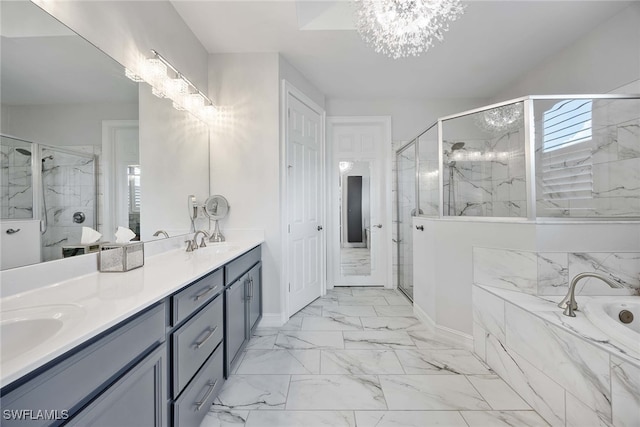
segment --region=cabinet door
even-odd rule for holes
[[[251,336],[251,332],[255,327],[262,314],[261,287],[261,263],[259,263],[251,269],[248,274],[249,278],[248,300],[249,308],[249,319],[248,328],[249,337]]]
[[[68,425],[100,427],[121,426],[140,426],[159,427],[167,425],[166,412],[166,386],[164,382],[164,374],[166,370],[166,346],[162,345],[139,363],[105,391],[91,404],[71,420]]]
[[[225,316],[226,320],[225,324],[226,366],[225,374],[228,376],[231,368],[241,349],[247,338],[246,331],[246,318],[245,309],[246,289],[248,281],[248,276],[244,275],[225,290]]]

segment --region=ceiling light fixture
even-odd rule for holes
[[[142,61],[137,72],[125,68],[125,76],[136,82],[146,82],[151,85],[153,94],[160,98],[167,98],[171,100],[174,108],[180,111],[186,110],[205,122],[212,124],[222,117],[217,106],[189,80],[156,51],[151,49],[153,56]]]
[[[356,27],[364,41],[373,47],[376,52],[384,54],[394,59],[411,56],[417,56],[427,51],[434,44],[435,40],[442,41],[444,34],[449,28],[449,23],[458,19],[464,12],[464,7],[459,0],[354,0],[355,4]]]

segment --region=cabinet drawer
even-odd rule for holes
[[[232,261],[225,266],[226,275],[225,280],[225,286],[232,283],[246,272],[261,259],[261,247],[259,246]]]
[[[172,326],[176,325],[189,316],[189,315],[212,299],[216,294],[222,291],[223,287],[223,269],[219,269],[195,282],[176,294],[172,298]]]
[[[172,391],[174,397],[178,396],[182,390],[207,358],[221,341],[223,337],[223,297],[217,297],[191,319],[172,334],[173,354],[173,386]]]
[[[5,395],[3,389],[2,404],[3,410],[47,410],[67,411],[71,416],[81,407],[103,390],[106,385],[129,367],[132,362],[158,342],[164,341],[165,327],[165,305],[160,304],[112,331],[100,339],[66,358],[34,378]],[[41,420],[3,420],[2,426],[16,425],[25,426],[51,425],[51,421]]]
[[[204,417],[208,412],[212,403],[219,392],[224,382],[223,373],[223,356],[222,345],[218,348],[202,368],[198,375],[180,397],[173,404],[173,418],[175,427],[181,427],[198,426]]]

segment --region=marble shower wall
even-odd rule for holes
[[[62,246],[80,243],[81,229],[84,225],[95,229],[99,228],[96,221],[97,185],[94,167],[98,167],[99,162],[94,161],[93,157],[82,156],[56,150],[55,148],[43,148],[42,153],[43,158],[50,156],[54,158],[45,160],[43,164],[43,173],[48,225],[47,230],[43,236],[43,260],[48,261],[62,258]],[[99,155],[100,147],[86,146],[78,147],[74,146],[72,150],[92,155]],[[80,224],[73,222],[73,216],[74,212],[83,212],[86,220]]]
[[[542,152],[544,128],[541,124],[544,112],[560,101],[540,100],[534,101],[536,121],[536,171],[537,215],[547,217],[640,217],[640,99],[607,99],[592,101],[592,138],[587,141],[546,153]],[[591,177],[591,184],[584,182],[586,177]],[[549,181],[555,183],[556,187],[549,187]]]
[[[512,299],[505,299],[477,286],[473,286],[474,350],[482,359],[552,426],[608,426],[623,427],[640,425],[640,365],[637,359],[630,357],[621,358],[595,342],[609,342],[599,332],[583,334],[576,331],[569,333],[570,326],[563,327],[563,319],[554,304],[545,302],[533,297]]]
[[[3,137],[0,147],[0,206],[1,210],[0,214],[0,218],[5,219],[29,219],[33,218],[33,196],[32,179],[31,156],[19,153],[15,148],[22,148],[30,152],[31,150],[30,144]]]
[[[444,213],[457,216],[508,217],[526,217],[525,157],[524,148],[524,133],[521,129],[491,138],[454,140],[448,139],[446,129],[444,133],[444,168],[443,172],[444,194]],[[452,152],[452,145],[464,141],[464,148]],[[453,187],[449,186],[451,175],[453,175]],[[449,203],[450,190],[451,194],[451,203]]]
[[[587,278],[579,282],[576,288],[576,293],[586,295],[640,295],[640,252],[599,253],[555,252],[533,252],[504,249],[495,249],[475,247],[473,251],[473,282],[477,284],[522,292],[534,295],[563,295],[567,292],[570,279],[581,272],[597,272],[623,285],[624,289],[613,289],[599,279]]]

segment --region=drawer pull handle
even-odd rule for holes
[[[218,328],[218,326],[217,326],[212,329],[209,328],[207,334],[201,341],[194,343],[195,349],[200,349],[214,334]]]
[[[10,228],[6,230],[6,234],[7,234],[11,235],[16,233],[22,230],[18,228],[19,229],[17,229]]]
[[[218,286],[213,286],[215,287],[209,287],[205,290],[199,294],[197,294],[194,298],[196,302],[203,298],[210,293],[218,288]]]
[[[216,385],[218,380],[216,380],[212,383],[213,382],[209,382],[207,385],[209,388],[201,400],[195,403],[196,407],[196,412],[201,410],[205,403],[208,399],[215,388]]]

